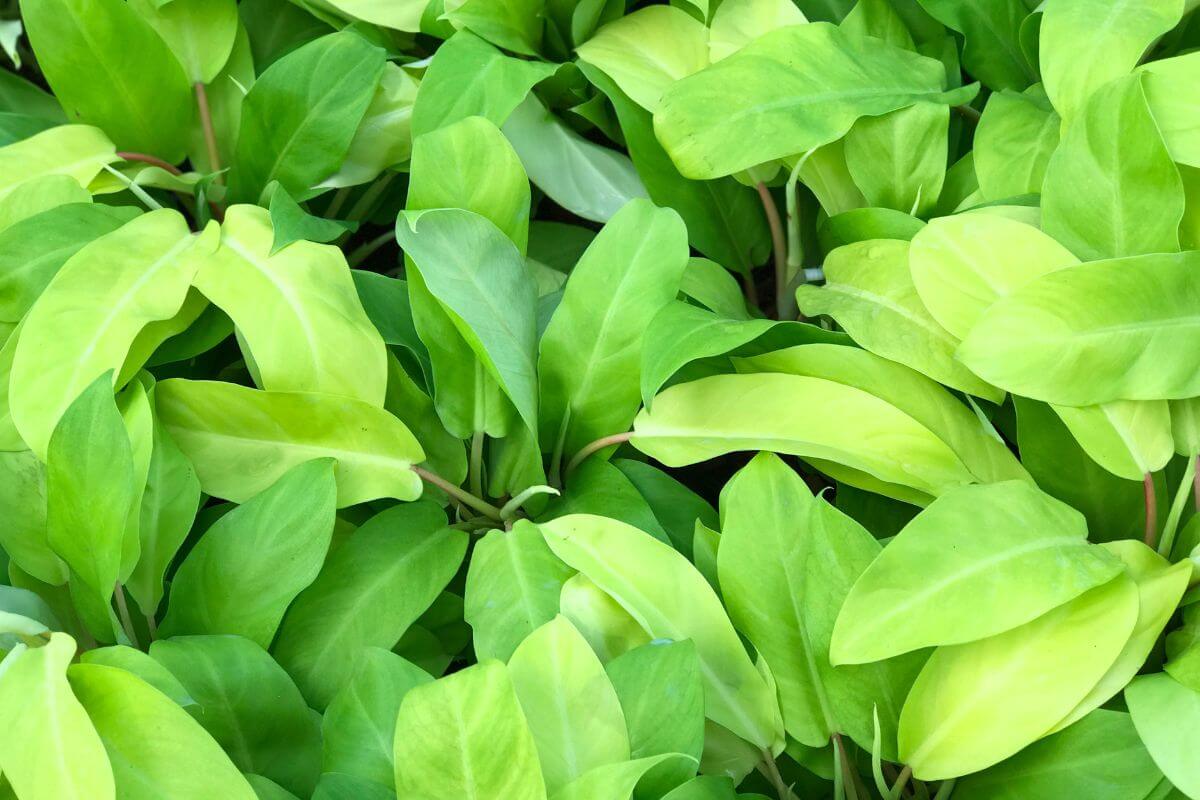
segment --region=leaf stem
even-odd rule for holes
[[[832,736],[838,761],[843,775],[847,800],[858,800],[858,793],[856,779],[856,775],[849,762],[845,744],[840,732],[834,732]]]
[[[557,496],[561,494],[559,490],[553,487],[545,485],[534,485],[523,490],[507,502],[500,510],[501,517],[506,521],[512,520],[525,502],[538,494],[549,494]]]
[[[1143,476],[1143,481],[1145,512],[1145,524],[1144,541],[1147,546],[1154,548],[1157,532],[1157,505],[1153,474],[1148,472]]]
[[[219,173],[214,180],[218,182],[222,182],[220,155],[216,140],[215,132],[205,86],[203,82],[195,82],[194,88],[203,135],[209,161],[209,173]]]
[[[771,192],[764,182],[758,181],[756,188],[763,206],[765,216],[771,233],[775,274],[775,287],[776,317],[780,319],[784,307],[788,284],[787,269],[787,255],[788,251],[786,239],[778,209]]]
[[[411,469],[426,482],[438,488],[464,505],[496,521],[502,521],[500,509],[479,497],[464,490],[436,474],[417,465],[413,465]]]
[[[977,125],[981,119],[981,115],[979,111],[968,105],[957,105],[952,107],[954,111],[961,115],[962,117],[973,125]]]
[[[121,583],[117,582],[114,587],[114,594],[120,621],[126,635],[134,648],[140,649],[140,645],[137,638],[133,625],[123,587]]]
[[[912,775],[912,769],[910,765],[905,765],[900,772],[891,790],[890,796],[891,800],[899,800]]]
[[[569,476],[582,462],[595,453],[608,447],[628,442],[634,433],[630,431],[600,438],[586,445],[576,453],[567,465],[564,476]]]
[[[796,800],[796,796],[789,786],[785,783],[773,754],[769,749],[762,749],[763,760],[759,766],[759,770],[770,781],[778,796],[779,800]]]
[[[160,168],[175,176],[179,176],[183,174],[179,168],[169,163],[162,159],[152,155],[129,151],[117,151],[116,156],[122,160],[127,161],[146,163]]]
[[[1194,504],[1197,512],[1200,512],[1200,453],[1193,458],[1196,469],[1196,473],[1193,482],[1193,488]]]
[[[348,263],[351,268],[357,268],[371,255],[386,244],[395,239],[395,230],[391,229],[383,233],[355,249],[348,258]]]
[[[153,613],[147,613],[145,616],[150,642],[156,641],[158,636],[157,629],[157,623]]]
[[[472,436],[470,452],[469,477],[470,489],[476,496],[483,496],[483,479],[482,468],[484,440],[485,436],[482,430],[477,429]]]

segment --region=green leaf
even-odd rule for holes
[[[865,663],[920,648],[977,641],[1016,628],[1113,579],[1122,569],[1119,561],[1087,541],[1086,523],[1079,513],[1022,481],[959,488],[940,497],[912,520],[865,571],[848,594],[834,631],[830,658],[836,663]]]
[[[1061,122],[1039,85],[1021,93],[1009,90],[994,93],[990,96],[981,116],[973,141],[974,165],[983,199],[997,200],[1029,194],[1040,194],[1047,166],[1059,142]]]
[[[237,636],[187,636],[153,642],[149,654],[174,674],[195,703],[186,709],[223,748],[240,771],[260,774],[299,796],[310,795],[318,780],[321,743],[319,726],[292,680],[258,644]]]
[[[1195,289],[1197,260],[1191,251],[1181,254],[1162,254],[1091,262],[1043,276],[990,306],[958,349],[957,356],[980,377],[1017,394],[1064,405],[1091,405],[1121,399],[1179,399],[1200,395],[1200,376],[1176,355],[1193,346],[1190,342],[1199,330],[1196,305],[1189,300]]]
[[[539,525],[555,555],[582,573],[617,601],[652,637],[679,640],[690,638],[695,643],[705,687],[706,715],[759,747],[770,748],[783,737],[775,696],[749,659],[715,594],[699,572],[675,550],[633,527],[601,517],[575,514]]]
[[[1136,481],[1163,468],[1171,458],[1173,451],[1168,404],[1164,401],[1116,401],[1094,406],[1079,407],[1053,406],[1054,410],[1079,444],[1090,457],[1108,471],[1124,479]]]
[[[126,670],[94,664],[72,665],[68,673],[71,687],[97,730],[112,763],[118,796],[130,800],[155,800],[166,797],[194,800],[219,797],[231,800],[255,800],[254,792],[220,746],[202,727],[165,695]]]
[[[545,0],[456,0],[446,5],[446,19],[457,28],[466,28],[495,45],[523,55],[537,56],[541,46],[543,24],[541,19]]]
[[[201,265],[194,285],[234,320],[243,348],[248,349],[263,388],[273,391],[339,394],[381,407],[386,387],[385,344],[363,311],[343,254],[335,247],[298,241],[271,256],[275,236],[267,210],[242,204],[228,209],[221,230],[220,249]]]
[[[28,649],[22,644],[16,645],[0,663],[0,769],[13,792],[31,800],[111,800],[115,797],[113,773],[100,738],[66,681],[66,670],[76,650],[74,641],[67,634],[55,633],[44,646]]]
[[[190,83],[210,84],[224,67],[233,49],[238,26],[237,0],[174,0],[164,3],[153,0],[132,0],[129,5],[155,30],[178,60]]]
[[[724,0],[717,7],[712,17],[708,38],[710,60],[714,63],[734,54],[743,47],[758,38],[776,29],[807,22],[804,13],[791,0]]]
[[[122,149],[151,154],[174,164],[184,156],[189,128],[194,124],[194,104],[188,79],[182,66],[153,28],[129,4],[120,0],[22,0],[19,9],[41,70],[70,119],[98,126]]]
[[[556,67],[550,64],[506,56],[494,47],[468,31],[458,31],[439,48],[426,71],[413,109],[412,132],[414,140],[426,133],[470,116],[481,116],[500,126],[526,97],[534,85],[554,74]]]
[[[514,110],[502,128],[521,159],[530,180],[560,206],[585,219],[602,223],[607,221],[631,200],[646,197],[647,192],[629,158],[620,152],[598,145],[579,135],[548,111],[535,96],[530,96]]]
[[[1184,3],[1179,0],[1151,0],[1130,4],[1105,0],[1054,0],[1043,8],[1039,39],[1039,59],[1047,93],[1060,115],[1069,123],[1082,114],[1091,97],[1102,87],[1129,73],[1156,40],[1177,24],[1184,9]]]
[[[122,669],[135,675],[184,708],[196,703],[176,676],[165,666],[145,652],[123,644],[89,650],[80,654],[79,661],[85,664],[95,664]]]
[[[447,529],[444,511],[428,501],[412,505],[398,505],[370,519],[331,553],[313,584],[300,593],[286,615],[272,652],[297,682],[311,706],[324,709],[339,688],[351,677],[366,647],[393,648],[405,632],[432,603],[457,571],[465,553],[467,537],[464,532]]]
[[[111,392],[111,377],[105,373],[87,387],[67,409],[51,437],[48,449],[46,476],[46,536],[50,545],[70,569],[73,583],[80,581],[84,586],[73,587],[107,603],[121,574],[126,526],[135,492],[134,461],[129,438]]]
[[[640,406],[637,378],[645,330],[655,315],[675,297],[687,260],[686,228],[675,212],[640,200],[629,203],[611,219],[581,257],[566,284],[564,295],[540,341],[541,439],[558,453],[571,454],[603,435],[627,429]]]
[[[244,100],[237,143],[235,168],[231,175],[230,195],[237,201],[253,203],[273,180],[295,197],[306,197],[310,189],[337,171],[366,112],[384,68],[385,53],[349,29],[314,40],[270,65],[258,78]]]
[[[534,738],[547,791],[551,795],[593,769],[607,765],[626,762],[630,756],[630,746],[620,702],[604,668],[583,637],[565,617],[558,616],[536,630],[517,647],[509,661],[508,670],[516,695]]]
[[[1125,698],[1138,734],[1156,765],[1171,782],[1189,797],[1200,794],[1200,766],[1195,759],[1189,743],[1200,726],[1200,693],[1179,683],[1164,672],[1137,677],[1126,689]]]
[[[908,267],[910,244],[894,240],[870,240],[841,247],[828,255],[824,266],[826,281],[825,287],[801,286],[796,293],[797,301],[805,314],[810,316],[824,314],[831,316],[859,343],[876,354],[909,366],[950,387],[998,402],[1004,393],[979,378],[954,358],[958,340],[937,322],[922,303]]]
[[[376,90],[337,173],[322,182],[322,186],[338,188],[366,183],[373,180],[386,170],[399,165],[408,160],[412,150],[411,124],[413,107],[417,93],[418,84],[406,71],[392,63],[387,63]]]
[[[0,547],[9,558],[11,567],[18,567],[41,581],[56,585],[64,584],[69,576],[64,563],[49,545],[46,526],[47,508],[45,466],[30,450],[12,452],[0,451],[0,510],[6,521],[0,528]]]
[[[1161,776],[1140,740],[1129,715],[1122,712],[1099,709],[1093,712],[1066,730],[1038,741],[1016,755],[984,771],[964,777],[956,784],[954,796],[962,800],[1052,800],[1077,794],[1098,800],[1121,800],[1134,796],[1147,797]]]
[[[648,6],[618,19],[604,26],[576,49],[579,58],[602,71],[635,103],[651,113],[657,111],[664,91],[677,81],[709,65],[708,33],[704,25],[681,8],[670,6]]]
[[[561,612],[584,636],[601,661],[607,663],[625,653],[650,642],[651,638],[635,618],[613,598],[583,574],[576,574],[564,583],[560,595]]]
[[[207,530],[181,563],[172,582],[168,610],[160,628],[163,637],[184,634],[238,634],[266,647],[270,645],[285,611],[296,595],[316,578],[328,548],[333,527],[335,490],[332,459],[316,459],[290,469],[275,483],[225,515]]]
[[[947,165],[946,156],[950,113],[948,106],[939,103],[919,102],[914,105],[879,116],[863,117],[856,122],[844,138],[846,165],[854,181],[870,205],[922,215],[933,209],[941,193]]]
[[[477,543],[472,553],[466,579],[464,618],[472,628],[474,652],[479,660],[496,659],[507,661],[520,643],[536,629],[553,619],[559,610],[559,596],[563,585],[572,574],[572,570],[560,561],[549,548],[538,530],[526,522],[518,522],[511,531],[491,531]]]
[[[435,682],[411,689],[402,700],[395,736],[396,787],[398,796],[439,798],[492,797],[516,800],[546,800],[546,789],[539,769],[537,749],[505,668],[498,662],[486,661]]]
[[[1197,85],[1196,78],[1200,60],[1194,52],[1185,55],[1148,62],[1138,69],[1142,75],[1142,85],[1153,118],[1174,161],[1193,167],[1200,167],[1200,138],[1194,134],[1197,123],[1196,97]]]
[[[24,182],[6,194],[0,202],[0,231],[4,230],[16,223],[47,210],[68,204],[91,203],[92,199],[91,194],[69,175],[45,175]]]
[[[125,361],[138,335],[151,323],[172,318],[184,303],[188,288],[201,262],[215,249],[218,240],[215,225],[199,234],[191,234],[182,215],[167,209],[144,215],[79,249],[58,271],[26,318],[13,360],[10,401],[13,421],[22,438],[35,453],[44,457],[51,433],[61,414],[82,389],[109,370],[131,373],[139,366]]]
[[[358,226],[356,222],[321,218],[308,213],[277,183],[270,195],[269,209],[270,215],[270,225],[274,236],[268,256],[273,256],[288,245],[304,240],[311,242],[325,243],[332,242],[344,235],[355,231]]]
[[[431,293],[491,376],[500,384],[529,429],[537,430],[537,391],[534,352],[536,348],[535,295],[524,259],[510,239],[485,217],[460,209],[438,209],[404,213],[397,221],[397,239]]]
[[[663,754],[646,758],[603,765],[590,770],[571,783],[552,795],[553,800],[624,800],[643,784],[646,775],[658,768],[667,765],[695,769],[697,762],[689,757],[678,754]]]
[[[1181,179],[1148,107],[1140,75],[1113,82],[1095,94],[1068,129],[1048,163],[1042,193],[1044,230],[1082,259],[1089,260],[1179,251],[1178,227],[1184,212],[1184,194]]]
[[[290,468],[316,457],[337,458],[338,507],[342,507],[383,497],[413,500],[421,495],[421,480],[410,468],[426,457],[410,431],[390,413],[351,398],[325,394],[259,391],[221,382],[174,379],[160,382],[155,389],[156,409],[168,432],[195,467],[205,493],[237,502],[246,500],[273,483]]]
[[[907,698],[899,725],[900,758],[913,768],[913,775],[925,781],[949,778],[984,769],[1012,755],[1045,734],[1051,726],[1083,699],[1116,659],[1134,627],[1138,607],[1137,592],[1133,581],[1123,574],[1024,625],[983,640],[938,648],[926,663]]]
[[[403,699],[410,690],[433,680],[428,674],[396,654],[382,648],[368,647],[362,651],[354,674],[339,688],[326,709],[322,724],[324,754],[321,765],[323,770],[351,775],[389,788],[395,783],[393,741],[398,711]]]
[[[965,41],[962,51],[963,69],[992,89],[1023,89],[1036,78],[1036,71],[1022,50],[1019,39],[1021,27],[1029,12],[1027,5],[1019,0],[919,0],[921,6],[935,19],[950,28],[963,34]]]
[[[785,27],[762,36],[730,57],[672,85],[664,95],[655,120],[656,133],[684,176],[699,179],[720,177],[776,159],[799,154],[841,138],[860,116],[877,116],[922,101],[953,104],[967,102],[975,93],[975,87],[943,92],[945,72],[940,62],[864,37],[846,35],[830,24],[817,23]]]

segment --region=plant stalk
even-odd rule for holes
[[[894,785],[891,790],[891,800],[899,800],[912,775],[912,769],[910,765],[905,765],[900,772]]]
[[[569,476],[582,462],[595,453],[610,446],[618,445],[627,442],[631,439],[633,432],[629,431],[600,438],[583,447],[569,462],[565,471],[565,476]]]
[[[161,168],[173,175],[178,176],[183,174],[179,168],[169,163],[162,159],[152,155],[129,151],[120,151],[115,154],[120,160],[144,163]]]
[[[763,749],[763,760],[759,766],[760,770],[773,786],[780,800],[797,800],[795,794],[783,779],[774,756],[769,749]]]
[[[114,587],[114,594],[120,621],[125,633],[132,645],[136,649],[140,649],[140,645],[136,636],[122,584],[117,582]]]
[[[215,173],[221,173],[221,161],[205,85],[201,82],[195,82],[194,88],[202,130],[209,162],[209,171]],[[218,174],[214,182],[222,182],[222,176]]]
[[[1153,473],[1146,473],[1143,479],[1145,514],[1145,521],[1144,542],[1148,546],[1154,549],[1157,536],[1157,503],[1153,477]]]
[[[502,520],[500,509],[479,497],[464,490],[436,474],[417,465],[413,465],[411,469],[426,482],[438,488],[464,505],[498,522]]]
[[[784,308],[788,285],[787,268],[787,243],[778,209],[769,188],[760,180],[756,185],[771,235],[775,273],[775,286],[776,318],[783,319],[782,313]]]

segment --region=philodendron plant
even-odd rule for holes
[[[86,800],[1200,800],[1200,14],[1197,0],[638,0],[0,0],[0,471],[0,799]]]

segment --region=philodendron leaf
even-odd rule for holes
[[[185,636],[153,642],[149,654],[173,673],[195,703],[186,709],[224,749],[240,770],[264,776],[299,796],[311,794],[320,773],[321,729],[290,677],[258,644],[239,636]]]
[[[1161,401],[1115,401],[1093,406],[1076,407],[1051,406],[1079,444],[1095,462],[1111,473],[1125,479],[1139,481],[1146,475],[1156,472],[1165,466],[1173,454],[1170,414],[1168,403]]]
[[[333,527],[335,490],[332,459],[315,459],[289,470],[278,481],[221,518],[205,532],[181,564],[172,583],[167,614],[160,629],[164,637],[182,634],[239,634],[266,648],[271,643],[286,609],[299,592],[316,578],[329,545]]]
[[[394,757],[396,769],[395,782],[398,796],[450,800],[465,797],[492,797],[516,800],[545,800],[547,795],[538,761],[538,752],[505,667],[497,661],[486,661],[438,681],[413,688],[403,698],[396,724]]]
[[[1181,178],[1147,105],[1140,74],[1114,82],[1097,92],[1084,108],[1080,117],[1067,129],[1063,139],[1048,164],[1042,191],[1043,229],[1081,258],[1089,260],[1179,251],[1179,224],[1185,210],[1185,196]]]
[[[525,521],[517,523],[511,531],[491,531],[474,546],[466,579],[464,619],[472,626],[474,651],[478,659],[508,660],[518,645],[534,630],[553,619],[559,610],[559,595],[573,571],[553,554],[536,528]]]
[[[995,303],[986,311],[958,349],[957,357],[984,379],[1017,394],[1064,405],[1089,405],[1123,399],[1180,399],[1200,395],[1200,375],[1177,355],[1193,347],[1200,334],[1200,309],[1193,300],[1200,288],[1200,257],[1191,251],[1185,253],[1151,255],[1092,262],[1047,274]]]
[[[1014,756],[988,769],[961,779],[955,786],[954,795],[961,800],[1052,800],[1077,794],[1098,800],[1121,800],[1133,796],[1147,797],[1161,776],[1140,738],[1128,713],[1097,709],[1066,730],[1036,742]]]
[[[10,401],[14,424],[31,450],[44,457],[50,435],[63,411],[84,387],[108,370],[137,369],[125,360],[136,338],[148,324],[171,318],[180,310],[198,266],[216,249],[218,233],[215,225],[192,235],[182,215],[169,209],[148,213],[83,247],[62,266],[27,315],[13,359]]]
[[[858,579],[846,599],[834,629],[830,656],[834,663],[865,663],[920,648],[970,642],[999,634],[1029,622],[1117,576],[1122,563],[1088,540],[1085,519],[1071,508],[1023,482],[1004,482],[990,485],[963,487],[942,495],[910,522]]]
[[[311,706],[322,709],[354,672],[364,647],[394,647],[408,628],[430,606],[458,569],[466,549],[466,534],[446,528],[445,512],[427,500],[417,504],[402,504],[380,513],[355,531],[332,552],[313,584],[300,593],[285,617],[272,653],[296,680]]]
[[[536,630],[517,647],[508,663],[509,676],[537,747],[542,773],[550,796],[595,768],[626,762],[630,756],[630,745],[624,717],[618,697],[600,662],[583,637],[565,616],[558,616]]]
[[[43,74],[72,119],[95,125],[104,130],[121,149],[149,153],[173,163],[181,159],[186,149],[188,130],[194,123],[194,105],[189,80],[182,66],[162,39],[131,5],[121,0],[23,0],[19,8]]]
[[[878,560],[879,544],[865,529],[823,501],[812,496],[800,476],[773,454],[757,455],[721,492],[722,531],[717,568],[723,595],[735,625],[748,637],[770,668],[778,688],[786,728],[791,736],[807,746],[823,747],[834,733],[844,732],[866,747],[873,738],[873,711],[877,711],[884,736],[883,758],[895,759],[896,726],[905,693],[924,660],[920,653],[879,664],[849,667],[830,664],[830,640],[841,604],[864,569]]]
[[[1137,677],[1127,688],[1124,696],[1138,734],[1157,766],[1173,785],[1190,797],[1200,794],[1200,768],[1188,743],[1200,728],[1200,692],[1179,683],[1165,672]]]
[[[695,643],[704,681],[706,715],[759,747],[772,748],[783,736],[776,697],[749,659],[713,590],[695,568],[673,549],[634,527],[602,517],[587,515],[571,515],[538,525],[550,546],[562,560],[589,578],[619,603],[652,637],[680,640],[689,638]]]
[[[1040,194],[1047,164],[1059,142],[1062,121],[1054,111],[1042,88],[1036,85],[1022,93],[1004,91],[993,93],[985,106],[974,137],[973,162],[983,199],[993,201],[1029,194]]]
[[[986,0],[982,2],[958,2],[954,0],[920,0],[920,5],[939,22],[963,34],[965,41],[962,51],[963,69],[992,89],[1021,89],[1036,79],[1036,69],[1022,49],[1019,40],[1022,23],[1030,11],[1022,0]]]
[[[469,211],[448,208],[404,213],[396,222],[397,239],[419,274],[424,285],[438,302],[491,376],[499,383],[530,430],[537,430],[537,378],[534,357],[536,346],[536,295],[525,261],[511,240],[487,218]]]
[[[1200,142],[1194,134],[1197,117],[1196,99],[1197,85],[1196,76],[1200,66],[1200,58],[1194,51],[1184,55],[1148,62],[1138,68],[1143,75],[1142,86],[1153,117],[1172,157],[1178,164],[1193,167],[1200,167]]]
[[[636,417],[631,444],[669,467],[683,466],[735,451],[764,449],[801,456],[845,467],[874,490],[886,484],[889,492],[922,504],[952,487],[977,480],[947,443],[903,410],[865,391],[830,380],[798,375],[760,373],[713,376],[671,387],[658,395],[651,410],[644,410]]]
[[[343,254],[335,247],[299,241],[272,255],[273,231],[268,211],[254,206],[238,205],[227,210],[217,252],[202,264],[195,278],[195,286],[233,319],[264,388],[272,391],[317,392],[342,395],[382,406],[386,385],[386,365],[384,342],[363,311]]]
[[[384,497],[414,501],[422,492],[421,480],[410,468],[424,460],[424,453],[411,433],[396,417],[374,406],[348,397],[313,393],[260,391],[222,382],[174,379],[161,382],[155,388],[156,410],[172,438],[195,467],[205,493],[240,503],[271,485],[290,468],[316,457],[335,457],[339,507]]]
[[[824,287],[802,286],[796,292],[798,305],[806,315],[830,315],[861,345],[879,355],[909,366],[950,387],[994,401],[1002,400],[1003,392],[980,379],[953,357],[959,340],[939,324],[922,303],[908,265],[910,244],[899,240],[868,240],[838,248],[826,258],[824,268],[827,281]]]
[[[799,7],[788,0],[723,0],[713,13],[708,38],[710,60],[714,63],[734,54],[743,47],[763,35],[782,27],[803,24],[808,21]]]
[[[982,640],[938,648],[928,660],[906,700],[900,720],[899,756],[921,780],[936,780],[964,775],[996,764],[1042,736],[1087,695],[1117,658],[1134,628],[1138,611],[1138,594],[1134,583],[1125,573],[1020,627]]]
[[[0,766],[9,788],[19,797],[34,800],[108,800],[115,799],[113,772],[100,737],[66,681],[66,671],[76,651],[75,642],[65,634],[55,632],[43,646],[28,648],[23,644],[15,645],[0,662]]]
[[[844,139],[846,166],[870,206],[923,215],[934,208],[941,193],[947,169],[946,156],[950,111],[943,103],[920,102],[881,116],[865,116],[856,122]]]
[[[694,769],[699,764],[696,760],[682,754],[663,754],[645,758],[608,764],[593,768],[551,796],[552,800],[625,800],[637,789],[648,774],[663,765],[668,765]]]
[[[233,49],[238,26],[237,0],[171,0],[165,3],[155,0],[132,0],[129,5],[161,36],[183,68],[190,83],[210,84],[225,65]]]
[[[71,688],[83,706],[100,736],[113,767],[118,796],[132,800],[155,800],[166,797],[194,800],[219,797],[231,800],[255,800],[255,793],[216,741],[190,716],[169,698],[133,674],[122,669],[94,664],[76,664],[68,672]]]
[[[321,763],[322,770],[355,776],[385,787],[394,786],[394,760],[393,741],[397,715],[403,698],[410,690],[433,680],[430,675],[398,655],[378,647],[363,648],[354,672],[333,697],[325,711],[321,727],[324,753]]]
[[[764,35],[731,56],[669,87],[663,97],[655,119],[656,133],[684,176],[698,179],[715,178],[827,144],[844,135],[858,118],[883,114],[922,101],[953,104],[964,103],[975,94],[975,86],[944,92],[945,71],[939,62],[865,37],[849,36],[827,23],[789,26]]]
[[[651,638],[636,619],[611,596],[598,586],[584,574],[578,572],[563,584],[559,597],[560,611],[584,636],[601,661],[608,663],[626,653],[651,642]]]
[[[86,664],[96,664],[123,669],[137,676],[185,709],[195,702],[179,680],[170,670],[146,652],[126,645],[116,645],[86,651],[79,656],[79,662]]]
[[[569,276],[562,298],[539,343],[540,431],[542,441],[557,453],[571,455],[590,442],[612,432],[627,429],[639,407],[638,374],[646,328],[657,313],[675,298],[688,256],[686,227],[676,213],[637,199],[618,212],[591,243]]]

